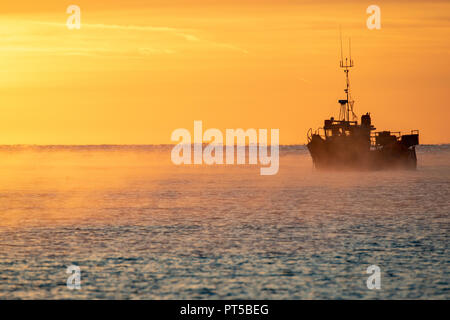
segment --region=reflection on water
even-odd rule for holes
[[[419,166],[417,171],[349,172],[319,172],[314,170],[309,156],[303,146],[281,148],[280,172],[274,176],[259,176],[259,166],[174,166],[170,161],[170,146],[106,147],[0,147],[0,298],[144,298],[148,299],[197,298],[204,299],[391,298],[449,298],[449,232],[450,146],[422,146],[418,148]],[[366,288],[366,268],[373,264],[380,266],[382,274],[382,290],[372,291]],[[66,288],[66,267],[72,263],[81,267],[81,291],[72,291]]]

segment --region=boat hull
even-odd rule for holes
[[[408,148],[400,143],[396,143],[391,145],[376,149],[371,149],[369,145],[354,143],[349,144],[344,141],[342,143],[336,142],[331,143],[319,138],[313,139],[307,144],[307,146],[313,160],[314,166],[318,169],[344,169],[367,170],[400,169],[416,169],[417,165],[417,159],[414,145]]]

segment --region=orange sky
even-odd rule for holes
[[[371,111],[376,129],[399,131],[420,129],[422,143],[450,143],[449,104],[450,3],[425,1],[336,1],[240,0],[224,1],[220,4],[207,0],[141,1],[82,0],[58,1],[3,1],[0,5],[0,144],[147,144],[170,143],[171,132],[177,128],[193,129],[193,120],[202,120],[204,128],[279,128],[281,144],[305,144],[307,129],[320,126],[325,118],[339,115],[338,99],[343,98],[344,74],[339,68],[339,24],[345,38],[352,36],[352,52],[356,66],[350,73],[356,114]],[[366,7],[375,3],[381,7],[381,30],[368,30],[366,26]],[[82,30],[68,30],[66,7],[71,4],[81,6]]]

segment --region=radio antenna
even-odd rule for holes
[[[341,25],[339,26],[340,36],[341,52],[341,61],[343,61],[343,53],[342,38],[342,34]]]
[[[349,56],[351,62],[351,38],[349,38]]]
[[[350,91],[349,70],[354,66],[353,61],[351,57],[351,40],[349,37],[349,57],[346,58],[344,62],[343,55],[342,40],[342,36],[341,25],[340,30],[341,52],[341,57],[340,66],[345,73],[346,77],[346,87],[344,91],[346,95],[346,99],[338,100],[341,105],[340,118],[341,121],[350,121],[350,111],[354,117],[353,106],[354,101],[349,99],[351,99]]]

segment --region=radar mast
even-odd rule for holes
[[[343,56],[342,41],[342,33],[340,34],[341,48],[341,55],[340,66],[344,71],[346,75],[346,87],[344,91],[346,95],[346,99],[337,101],[341,104],[339,119],[341,121],[350,121],[350,113],[353,119],[357,118],[353,110],[353,106],[354,102],[351,98],[350,89],[349,74],[349,70],[355,65],[351,57],[351,39],[349,39],[349,58],[345,57],[345,61]]]

